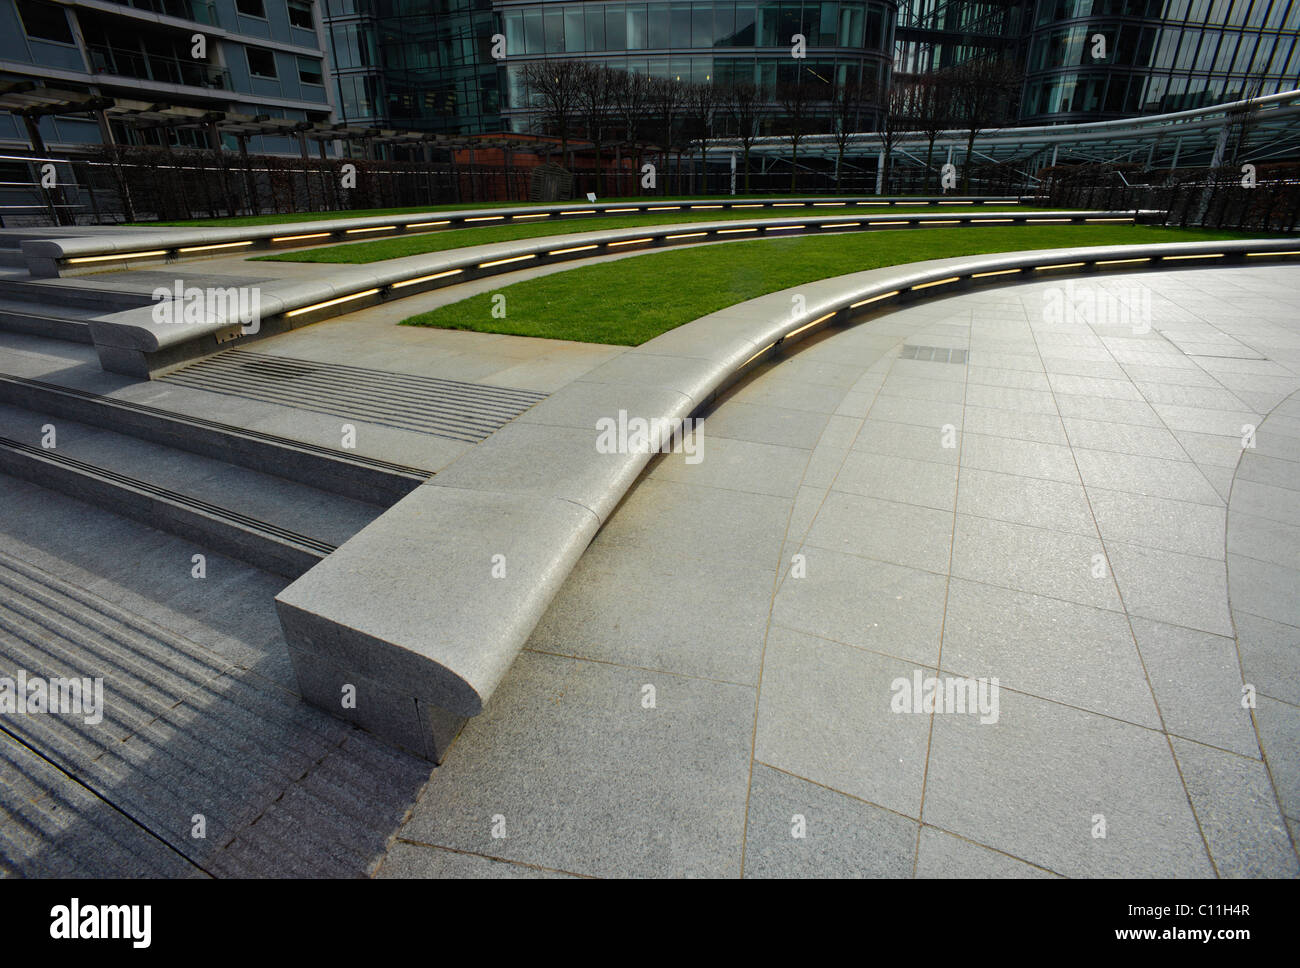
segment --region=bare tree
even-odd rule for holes
[[[955,120],[968,132],[962,187],[963,194],[969,194],[975,141],[980,131],[1004,125],[1014,112],[1016,99],[1022,83],[1023,73],[1019,67],[1009,61],[989,57],[970,61],[953,69],[951,76]]]
[[[871,122],[869,107],[874,97],[875,91],[873,86],[855,81],[835,84],[831,91],[830,106],[832,133],[837,149],[835,173],[836,191],[840,191],[842,180],[842,167],[846,150],[856,134],[862,132]]]
[[[653,78],[652,83],[652,101],[661,133],[661,139],[666,167],[667,156],[675,150],[679,143],[678,126],[685,108],[685,87],[681,82],[668,78]],[[661,194],[667,190],[667,182],[665,178],[660,180]]]
[[[726,89],[725,98],[726,110],[736,130],[736,137],[742,147],[744,175],[744,193],[750,192],[750,153],[753,145],[757,138],[765,103],[762,93],[758,86],[749,82],[742,82],[733,85]]]
[[[541,124],[552,129],[561,141],[561,165],[566,163],[569,137],[579,110],[579,92],[582,67],[579,62],[568,60],[530,62],[524,66],[521,76],[525,89],[529,92],[538,111],[538,119]]]
[[[954,110],[950,72],[945,71],[924,75],[913,81],[914,95],[911,107],[915,129],[925,135],[927,140],[927,151],[925,169],[928,174],[931,170],[935,143],[940,133],[952,127]]]
[[[719,89],[710,82],[689,84],[685,93],[686,109],[695,127],[701,156],[701,190],[698,194],[707,194],[707,148],[713,132],[714,116],[720,105]]]
[[[803,139],[814,130],[814,121],[812,117],[814,106],[819,101],[812,84],[796,82],[779,85],[777,92],[777,100],[784,115],[785,136],[790,143],[792,151],[791,166],[791,182],[790,189],[792,193],[797,190],[798,160],[799,146]]]
[[[651,109],[652,93],[651,77],[641,73],[615,73],[611,94],[611,101],[621,121],[625,140],[632,145],[637,154],[637,165],[638,177],[641,165],[640,126],[645,120]],[[635,181],[639,187],[640,181],[639,176]]]
[[[610,120],[611,103],[616,85],[615,76],[616,72],[601,64],[584,62],[579,65],[577,72],[576,96],[577,108],[584,121],[587,137],[593,145],[596,174],[596,194],[603,195],[602,155],[607,125]]]
[[[889,194],[894,152],[898,144],[913,124],[914,102],[918,91],[912,82],[899,81],[880,91],[879,110],[875,127],[875,139],[880,145],[882,170],[880,180],[881,194]]]

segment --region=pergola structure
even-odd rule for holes
[[[1257,98],[1179,112],[1100,122],[987,129],[977,133],[971,158],[982,162],[1021,165],[1028,181],[1034,181],[1039,170],[1062,163],[1141,164],[1148,168],[1173,168],[1184,166],[1217,166],[1225,162],[1227,148],[1237,139],[1238,156],[1255,164],[1300,156],[1300,89]],[[923,167],[931,146],[927,135],[908,131],[896,139],[890,152],[892,165]],[[964,161],[970,131],[953,129],[940,132],[933,143],[935,164]],[[844,154],[849,158],[876,157],[879,172],[883,167],[882,136],[872,131],[853,134],[847,141]],[[835,160],[840,147],[834,134],[807,135],[799,143],[799,156]],[[750,155],[771,162],[789,155],[789,137],[771,136],[757,139],[751,146]],[[741,146],[734,139],[711,141],[709,152],[739,153]]]

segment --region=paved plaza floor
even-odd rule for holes
[[[1300,328],[1300,268],[1250,267],[1114,275],[1009,286],[926,301],[824,337],[746,379],[705,414],[702,461],[660,457],[597,536],[481,716],[471,719],[437,770],[299,702],[271,599],[285,581],[213,555],[226,594],[206,599],[171,562],[189,560],[186,541],[9,479],[0,522],[0,579],[30,616],[75,613],[105,640],[104,663],[119,662],[128,638],[153,664],[108,739],[60,722],[22,746],[0,736],[7,785],[0,792],[0,870],[13,873],[302,874],[405,876],[1296,876],[1300,826]],[[551,392],[622,349],[429,330],[396,330],[374,310],[266,340],[263,351],[454,377],[459,354],[483,367],[461,378]],[[982,684],[983,709],[930,711],[911,701],[927,679]],[[372,342],[363,361],[347,349],[363,329]],[[44,622],[53,648],[77,631]],[[201,843],[189,834],[196,813],[211,827]]]

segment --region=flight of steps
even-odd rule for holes
[[[0,472],[56,490],[159,529],[179,534],[199,545],[287,577],[296,578],[428,477],[426,472],[57,385],[0,373]]]
[[[142,294],[111,289],[95,278],[38,280],[31,279],[25,269],[0,267],[0,329],[61,340],[85,343],[91,343],[89,322],[91,318],[149,304],[148,298]],[[0,249],[0,253],[12,250]]]

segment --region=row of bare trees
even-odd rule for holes
[[[618,70],[590,61],[556,60],[530,62],[523,67],[520,79],[540,128],[559,138],[561,158],[567,157],[570,141],[580,138],[590,143],[595,159],[597,193],[601,193],[605,150],[615,144],[633,146],[635,151],[651,140],[668,156],[698,150],[702,171],[707,172],[709,146],[724,137],[740,148],[745,191],[749,191],[750,151],[764,133],[780,137],[790,145],[791,191],[797,188],[800,147],[809,136],[829,133],[836,146],[835,175],[838,189],[846,157],[866,149],[883,156],[883,189],[887,191],[896,148],[903,137],[920,134],[927,140],[926,170],[933,170],[935,144],[942,132],[956,129],[968,132],[962,190],[968,193],[977,134],[1006,123],[1015,113],[1022,73],[1016,64],[998,61],[972,61],[951,69],[882,85],[870,82],[781,84],[770,92],[752,83],[692,83]]]

